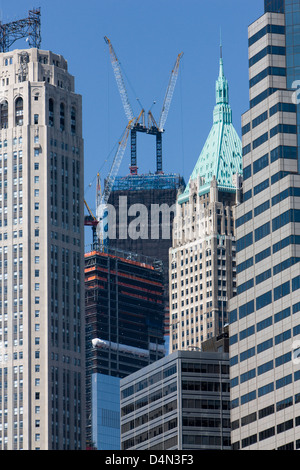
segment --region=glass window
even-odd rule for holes
[[[61,103],[60,106],[60,130],[63,131],[65,130],[65,107],[63,103]]]
[[[76,131],[76,111],[74,107],[72,107],[71,110],[71,134],[74,135],[75,135]]]
[[[49,107],[48,118],[48,122],[50,127],[54,127],[54,103],[53,99],[50,98],[49,101]]]
[[[9,102],[5,101],[0,104],[0,128],[3,129],[7,128],[8,126],[8,103]]]
[[[19,96],[16,100],[15,105],[15,122],[16,126],[22,126],[23,124],[23,99],[20,97]]]

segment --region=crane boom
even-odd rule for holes
[[[180,60],[183,54],[184,53],[180,53],[177,57],[176,61],[171,74],[164,101],[160,117],[159,124],[159,128],[160,132],[164,132],[164,126],[167,119],[168,114],[170,107],[174,91],[178,75]]]
[[[103,193],[101,200],[101,205],[107,205],[110,194],[112,188],[116,177],[126,149],[129,134],[132,126],[133,120],[131,120],[127,126],[120,142],[116,153],[114,158],[113,163],[106,181]]]
[[[112,65],[116,80],[119,91],[126,116],[129,122],[134,120],[134,116],[128,97],[123,78],[121,70],[120,63],[117,57],[110,40],[105,36],[104,38],[106,43],[109,45],[109,49],[111,60]]]
[[[98,238],[102,244],[107,244],[108,238],[108,210],[107,206],[109,197],[116,177],[125,152],[129,135],[133,121],[129,121],[118,147],[117,151],[114,158],[113,163],[108,176],[105,182],[105,185],[103,193],[101,197],[100,203],[97,207],[97,219],[98,223],[97,228],[97,232]]]

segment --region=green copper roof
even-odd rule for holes
[[[216,104],[213,114],[213,125],[199,158],[184,192],[178,198],[179,205],[189,200],[190,182],[199,178],[200,183],[199,196],[209,192],[212,179],[215,175],[219,190],[231,192],[236,192],[236,187],[233,180],[233,174],[242,174],[242,143],[232,123],[232,111],[229,102],[229,90],[228,83],[225,77],[224,72],[222,53],[221,52],[219,76],[216,82]]]

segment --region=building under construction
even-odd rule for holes
[[[109,198],[109,204],[114,207],[115,211],[116,230],[110,230],[115,233],[116,237],[109,239],[109,246],[115,248],[140,254],[150,257],[154,255],[163,262],[163,274],[165,301],[165,337],[168,341],[169,331],[169,249],[172,244],[172,227],[174,216],[174,209],[179,190],[185,187],[184,179],[180,175],[174,174],[147,174],[145,175],[129,175],[125,177],[117,177]],[[144,209],[147,218],[142,221],[143,225],[139,238],[131,237],[128,231],[130,225],[135,219],[137,215],[129,215],[129,208],[135,207],[139,207]]]
[[[87,333],[87,404],[88,426],[87,434],[89,446],[93,446],[100,450],[116,450],[120,447],[119,388],[120,379],[165,356],[164,341],[164,295],[163,274],[160,262],[152,258],[116,250],[95,251],[93,246],[91,251],[85,254],[85,283],[86,293],[85,302]]]
[[[155,256],[163,261],[164,268],[168,270],[168,251],[171,245],[172,235],[172,226],[174,215],[175,204],[179,189],[184,186],[184,179],[178,175],[156,174],[147,174],[134,176],[120,177],[116,178],[114,186],[109,199],[109,204],[115,208],[116,222],[116,230],[111,230],[110,233],[114,232],[116,236],[109,239],[109,245],[112,247],[149,256]],[[131,223],[135,220],[143,208],[147,217],[141,220],[140,237],[131,237],[129,230]],[[138,210],[134,211],[130,214],[129,209],[134,207]]]

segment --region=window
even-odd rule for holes
[[[248,123],[242,127],[242,135],[244,135],[248,133],[250,131],[251,127],[250,121],[249,123]]]
[[[269,291],[264,294],[256,298],[256,310],[258,310],[272,303],[272,291]]]
[[[74,135],[75,135],[76,131],[76,111],[74,107],[72,107],[71,110],[71,134]]]
[[[253,241],[253,236],[251,231],[250,233],[243,237],[237,240],[237,252],[238,252],[246,248],[251,245],[252,245]]]
[[[288,210],[272,220],[272,230],[275,231],[287,224],[291,222],[297,222],[300,220],[299,216],[300,212],[300,210]]]
[[[62,133],[65,129],[65,107],[63,103],[61,103],[60,106],[60,129]]]
[[[237,273],[240,273],[245,270],[253,266],[253,257],[241,263],[237,266]]]
[[[287,281],[287,282],[281,285],[274,289],[274,301],[276,301],[290,293],[290,281]]]
[[[271,338],[257,345],[257,354],[259,354],[273,347],[273,338]],[[262,329],[261,327],[259,331]],[[261,323],[262,325],[262,322]]]
[[[54,127],[54,103],[53,99],[50,98],[49,101],[49,107],[48,118],[48,122],[50,127]]]
[[[264,91],[260,94],[258,95],[250,101],[250,107],[251,109],[256,106],[261,102],[271,95],[277,91],[277,89],[275,88],[268,88],[268,89]]]
[[[268,270],[264,272],[259,275],[256,276],[256,285],[257,285],[263,282],[269,278],[271,277],[271,269],[268,269]]]
[[[254,56],[249,60],[249,67],[253,66],[255,64],[261,60],[264,57],[269,54],[280,55],[285,55],[286,53],[286,49],[285,47],[269,45],[263,49]]]
[[[239,333],[239,339],[242,340],[254,334],[255,332],[254,326],[251,326],[243,330]]]
[[[291,112],[295,113],[296,111],[296,105],[291,103],[287,103],[282,102],[278,103],[270,108],[270,117],[272,116],[278,112]]]
[[[249,165],[243,169],[243,177],[244,181],[251,177],[252,172],[252,168],[251,165]]]
[[[270,201],[268,200],[267,199],[264,203],[258,206],[254,209],[254,215],[255,217],[259,215],[269,209],[270,205]]]
[[[279,133],[294,134],[298,133],[297,132],[297,128],[295,125],[279,124],[278,125],[271,129],[270,132],[270,139]]]
[[[251,144],[246,145],[244,148],[243,146],[242,152],[243,156],[244,156],[251,152]]]
[[[2,129],[6,129],[8,126],[8,103],[9,102],[5,101],[0,104],[0,128]]]
[[[256,127],[263,122],[268,118],[268,113],[266,110],[265,112],[258,116],[257,118],[253,119],[252,124],[252,128],[254,128]]]
[[[255,174],[262,170],[263,169],[268,166],[269,162],[269,158],[268,154],[266,154],[259,159],[255,161],[254,160],[253,167],[253,174]]]
[[[254,311],[254,302],[253,300],[239,307],[239,319],[241,319],[253,313]]]
[[[258,367],[257,372],[258,375],[261,375],[273,369],[274,365],[273,360],[270,361]]]
[[[249,212],[245,214],[245,215],[241,217],[236,220],[236,228],[237,228],[244,224],[252,219],[252,211]]]
[[[276,25],[270,24],[268,24],[268,25],[264,27],[251,37],[250,37],[248,42],[250,47],[252,45],[267,34],[269,33],[280,34],[285,34],[285,26]],[[266,8],[268,9],[265,11],[269,11],[269,10],[271,6],[267,4]],[[270,3],[270,2],[271,1],[267,2]]]
[[[15,102],[15,125],[18,126],[22,126],[23,124],[23,99],[20,97],[18,97]]]
[[[36,126],[39,122],[39,115],[38,114],[34,114],[34,123]]]
[[[266,179],[266,180],[259,184],[254,187],[254,195],[256,195],[263,191],[269,187],[269,179]]]
[[[258,332],[266,328],[267,328],[273,324],[273,319],[271,315],[270,317],[266,318],[266,319],[261,321],[257,323],[256,328],[257,332]]]
[[[294,293],[294,291],[299,289],[300,287],[300,276],[298,276],[292,279],[292,290]]]
[[[256,229],[255,230],[255,242],[259,241],[260,240],[270,234],[270,222],[267,222],[267,223]]]

